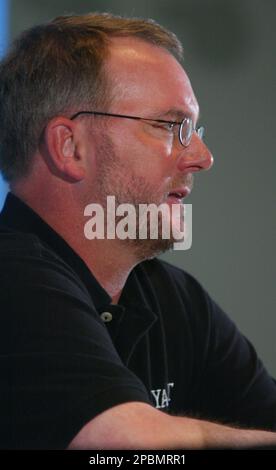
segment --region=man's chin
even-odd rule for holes
[[[179,213],[172,215],[171,209],[167,218],[166,216],[162,222],[161,216],[160,216],[157,224],[155,224],[151,227],[148,218],[146,229],[143,233],[146,238],[141,238],[141,234],[139,228],[139,223],[137,220],[136,239],[126,239],[125,241],[134,251],[138,259],[150,259],[170,250],[174,248],[174,243],[181,241],[184,237],[183,231],[184,223],[184,219],[183,214]]]
[[[150,259],[155,257],[173,248],[175,240],[173,239],[164,239],[161,238],[157,239],[129,239],[125,240],[131,247],[135,253],[137,258],[141,261],[146,259]]]

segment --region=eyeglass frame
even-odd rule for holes
[[[192,118],[187,116],[180,121],[181,122],[175,121],[171,121],[159,119],[153,119],[135,116],[124,115],[120,114],[110,113],[95,111],[80,111],[70,116],[70,120],[76,119],[79,115],[86,114],[97,115],[114,117],[131,119],[135,120],[139,120],[155,122],[166,124],[171,124],[172,126],[179,125],[178,137],[180,144],[185,147],[189,147],[194,131],[202,141],[204,136],[205,130],[205,126],[200,126],[196,128],[193,127],[193,123]],[[182,137],[182,130],[185,123],[189,123],[190,127],[189,132],[185,143]]]

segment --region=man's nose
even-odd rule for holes
[[[212,167],[214,160],[212,155],[209,149],[196,133],[194,132],[190,143],[188,147],[182,147],[182,151],[178,158],[177,166],[179,171],[192,172],[210,169]]]

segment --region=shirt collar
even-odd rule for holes
[[[30,233],[36,236],[52,250],[76,272],[84,283],[89,292],[93,292],[93,300],[97,309],[101,309],[101,305],[105,305],[111,303],[111,298],[105,290],[99,283],[93,275],[83,260],[54,229],[45,222],[41,217],[19,198],[13,194],[9,192],[6,198],[0,217],[0,225],[6,227],[10,228],[18,232]]]
[[[102,312],[111,302],[111,297],[99,283],[86,264],[82,259],[58,233],[49,225],[31,208],[13,193],[9,192],[6,198],[4,206],[0,215],[0,227],[5,226],[19,232],[29,233],[38,237],[40,241],[46,245],[75,271],[93,297],[93,301],[97,310]],[[133,269],[128,278],[123,290],[120,301],[125,305],[140,312],[140,315],[144,316],[153,321],[156,320],[156,316],[150,308],[144,294],[142,285],[145,281],[144,262]],[[114,309],[120,309],[115,304]]]

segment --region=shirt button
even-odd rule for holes
[[[104,322],[108,322],[112,321],[113,317],[111,313],[109,312],[104,312],[100,315],[101,317]]]

